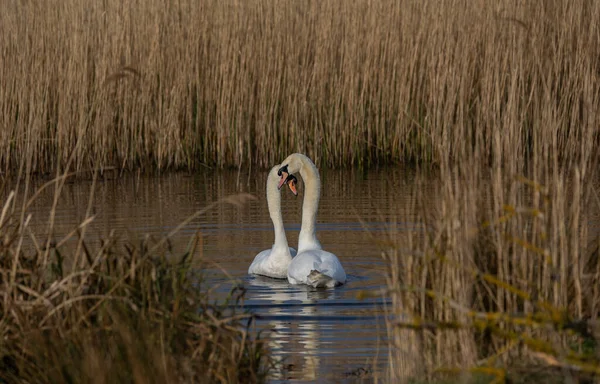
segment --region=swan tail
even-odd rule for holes
[[[325,287],[332,288],[342,284],[341,283],[329,276],[324,274],[317,270],[312,270],[307,278],[307,283],[312,286],[316,288]]]

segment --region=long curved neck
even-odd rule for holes
[[[299,235],[298,252],[309,249],[322,249],[321,245],[316,237],[316,216],[319,204],[321,183],[318,170],[312,161],[303,155],[301,158],[302,166],[299,172],[305,184],[305,195],[303,200],[302,223],[301,230]]]
[[[274,226],[275,240],[273,245],[273,249],[281,249],[289,254],[288,242],[285,233],[281,211],[281,199],[280,192],[277,187],[279,177],[277,174],[277,170],[272,170],[269,174],[267,182],[267,200],[269,213]]]

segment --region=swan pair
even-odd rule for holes
[[[272,168],[268,175],[266,188],[269,213],[274,226],[275,241],[271,249],[260,252],[249,267],[248,273],[276,278],[287,278],[290,284],[304,284],[316,287],[334,287],[346,283],[346,274],[336,255],[323,250],[321,245],[316,236],[316,216],[320,195],[320,179],[318,170],[312,161],[303,154],[296,153],[289,156],[279,165]],[[302,212],[302,222],[298,244],[298,252],[293,248],[289,247],[285,233],[281,211],[281,202],[280,189],[285,183],[293,193],[297,195],[296,186],[297,180],[294,174],[299,172],[305,184],[305,193]]]

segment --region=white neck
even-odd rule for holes
[[[272,248],[273,250],[277,249],[279,254],[283,257],[291,257],[283,223],[281,211],[281,199],[280,192],[277,187],[279,178],[277,174],[277,169],[273,168],[269,174],[267,181],[267,188],[266,186],[267,196],[268,208],[271,219],[273,223],[275,235],[275,240]]]
[[[320,194],[320,190],[321,184],[318,170],[312,161],[304,155],[300,155],[302,166],[299,172],[305,185],[305,195],[303,201],[302,224],[299,236],[298,249],[298,253],[308,249],[323,249],[316,237],[316,216],[318,209]]]

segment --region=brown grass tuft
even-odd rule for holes
[[[221,202],[215,203],[196,213],[165,237],[157,240],[147,237],[139,241],[122,241],[114,231],[95,250],[86,243],[85,228],[94,218],[89,216],[67,238],[78,238],[77,246],[65,246],[66,238],[59,241],[48,241],[35,235],[28,226],[27,205],[18,206],[13,193],[4,205],[0,219],[0,363],[0,382],[20,382],[52,383],[61,382],[126,383],[167,382],[264,382],[272,363],[265,343],[251,331],[252,315],[241,308],[245,290],[240,286],[234,287],[225,303],[215,304],[203,282],[201,250],[197,248],[199,238],[191,239],[187,251],[181,255],[173,255],[168,239],[184,225]],[[247,195],[227,197],[226,202],[240,205],[252,197]],[[54,221],[50,219],[49,232]]]

